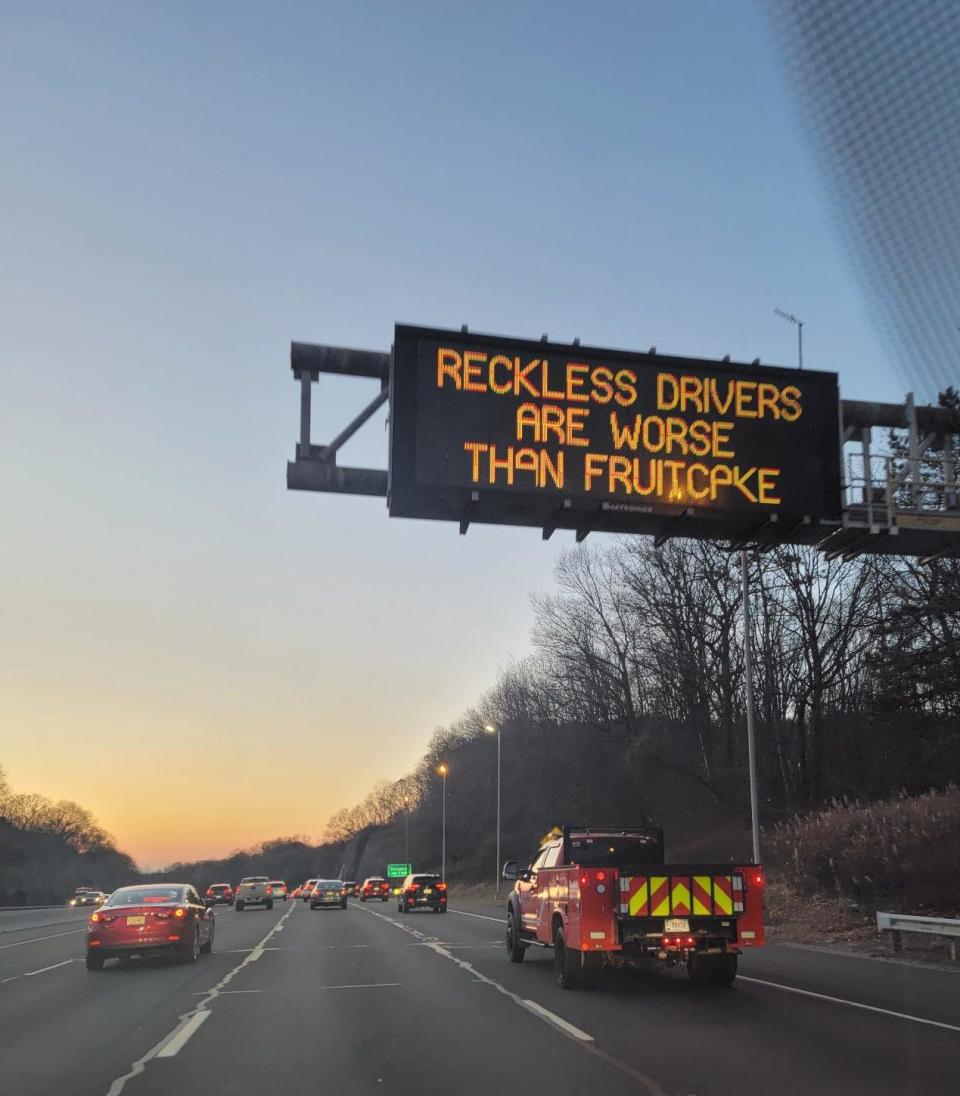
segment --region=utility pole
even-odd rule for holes
[[[755,863],[760,864],[760,835],[755,737],[753,682],[752,667],[752,633],[747,550],[742,548],[740,553],[743,609],[745,692],[748,750],[749,783],[751,814],[753,857]]]
[[[442,776],[442,856],[441,879],[445,881],[446,877],[445,867],[446,853],[446,780],[448,769],[446,764],[441,764],[438,769],[438,773]]]
[[[486,724],[483,729],[488,733],[496,734],[497,744],[497,774],[496,839],[495,893],[495,897],[498,902],[500,895],[500,867],[501,845],[501,728]]]
[[[409,796],[404,796],[405,827],[404,858],[404,863],[409,864]]]

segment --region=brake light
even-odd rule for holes
[[[595,880],[598,882],[604,882],[606,879],[606,872],[603,870],[597,870],[595,873]]]
[[[409,891],[414,892],[420,890],[419,884],[413,883],[408,888]]]
[[[447,884],[444,882],[440,882],[436,884],[436,889],[440,891],[445,891],[447,888]]]
[[[586,886],[590,878],[585,874],[581,874],[579,880],[581,886]]]
[[[268,884],[265,889],[265,893],[268,895],[272,895],[272,887]]]
[[[762,871],[759,870],[753,873],[751,880],[757,887],[762,886],[764,882],[764,877]]]

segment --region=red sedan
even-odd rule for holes
[[[105,904],[90,916],[86,936],[86,966],[88,971],[100,971],[107,958],[145,958],[165,953],[174,955],[184,962],[195,962],[201,952],[210,953],[214,937],[214,915],[191,885],[183,884],[150,884],[122,888],[113,892]]]
[[[364,882],[360,890],[359,898],[362,902],[379,899],[384,902],[389,900],[390,885],[387,880],[382,877],[368,877]]]

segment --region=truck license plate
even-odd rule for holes
[[[665,932],[670,933],[689,933],[689,923],[688,919],[667,919],[665,922]]]

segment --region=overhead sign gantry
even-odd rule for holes
[[[392,354],[292,343],[291,366],[301,385],[301,433],[295,461],[287,465],[289,488],[386,496],[390,515],[455,521],[464,533],[473,522],[537,526],[547,538],[557,529],[575,530],[578,541],[594,530],[724,540],[737,545],[816,544],[829,553],[849,556],[871,551],[921,555],[960,555],[960,526],[951,430],[960,430],[943,409],[841,402],[836,374],[748,364],[641,353],[421,327],[397,325]],[[379,381],[379,394],[331,443],[317,446],[310,439],[311,386],[323,372],[364,377]],[[338,449],[388,400],[390,437],[388,470],[348,468],[337,464]],[[884,483],[876,484],[870,427],[900,424],[909,432],[908,458],[884,466]],[[941,453],[939,479],[945,484],[934,513],[908,486],[921,477],[929,500],[930,453]],[[843,446],[851,441],[861,445],[860,475],[852,465],[844,477]],[[910,522],[910,501],[927,510]]]

